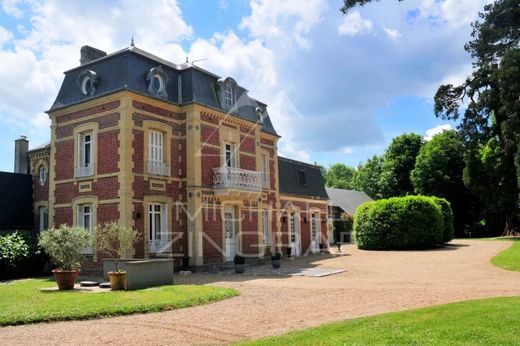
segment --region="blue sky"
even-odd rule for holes
[[[63,77],[62,72],[78,64],[79,48],[86,44],[111,52],[129,45],[132,34],[137,46],[174,62],[184,62],[186,55],[191,60],[206,59],[195,63],[222,76],[232,76],[255,97],[266,103],[276,129],[282,136],[279,146],[280,154],[293,158],[325,165],[341,162],[354,166],[374,154],[381,154],[393,137],[405,132],[414,132],[427,136],[454,125],[433,116],[433,96],[439,84],[461,82],[471,70],[471,60],[462,47],[470,38],[470,24],[488,0],[408,0],[401,2],[388,0],[355,9],[345,16],[338,12],[342,1],[310,0],[255,0],[251,1],[225,0],[218,1],[174,0],[147,1],[127,0],[85,2],[61,0],[2,0],[0,10],[0,114],[4,121],[0,131],[0,171],[13,171],[13,141],[22,134],[28,136],[32,147],[49,139],[49,120],[44,112],[53,102]]]

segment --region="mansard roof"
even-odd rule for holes
[[[280,194],[308,197],[314,197],[322,199],[328,199],[328,196],[324,186],[324,180],[319,166],[313,165],[298,161],[282,157],[278,157],[278,169]]]
[[[231,115],[255,123],[263,120],[263,131],[278,136],[267,113],[267,105],[248,96],[248,91],[234,82],[235,108],[226,111],[222,101],[222,84],[231,78],[222,78],[190,63],[176,64],[158,57],[136,47],[131,46],[121,50],[86,63],[65,72],[65,77],[55,101],[49,111],[54,111],[75,104],[124,90],[128,90],[178,105],[186,105],[192,103],[197,103],[220,111],[227,112]],[[152,69],[159,68],[166,81],[165,92],[160,96],[150,94],[147,77]],[[80,79],[86,72],[96,76],[95,94],[84,95],[81,90]]]

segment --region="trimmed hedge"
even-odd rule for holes
[[[422,196],[405,196],[364,203],[357,210],[354,225],[354,232],[355,240],[359,248],[370,250],[393,250],[416,249],[434,248],[444,243],[444,223],[441,202],[437,202],[437,198]]]
[[[446,243],[452,240],[454,236],[454,218],[452,210],[451,205],[445,198],[432,197],[435,203],[441,207],[441,211],[443,216],[443,241]]]

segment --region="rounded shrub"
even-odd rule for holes
[[[445,198],[433,197],[432,198],[434,201],[441,209],[443,217],[443,242],[447,243],[453,239],[454,233],[454,218],[452,210],[451,205]]]
[[[392,250],[433,248],[443,243],[443,216],[440,205],[431,197],[421,196],[407,196],[380,200],[366,203],[358,207],[354,223],[354,232],[355,240],[359,248],[370,250]]]

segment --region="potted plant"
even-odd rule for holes
[[[95,237],[96,249],[100,252],[108,255],[115,259],[115,271],[109,271],[108,274],[112,291],[126,289],[126,271],[119,269],[119,260],[130,256],[134,244],[138,238],[138,234],[136,230],[113,222],[96,226]]]
[[[62,225],[58,228],[54,228],[42,231],[39,237],[39,244],[46,253],[50,256],[51,261],[58,267],[52,271],[55,279],[60,290],[69,290],[74,288],[74,285],[79,274],[80,264],[83,256],[82,251],[90,247],[91,243],[91,239],[90,232],[83,228],[79,227],[71,227],[66,225]]]
[[[235,273],[242,273],[244,272],[245,258],[245,257],[239,255],[235,255],[234,260],[234,265]]]
[[[276,252],[271,258],[272,260],[272,264],[273,268],[277,269],[280,268],[281,264],[281,260],[282,254],[280,252]]]

